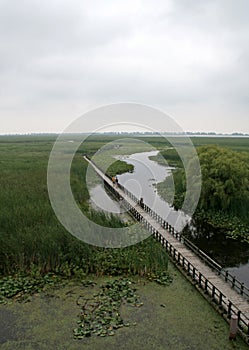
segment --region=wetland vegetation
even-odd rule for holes
[[[127,334],[135,339],[134,333],[138,334],[137,342],[134,340],[135,348],[139,349],[145,332],[149,327],[152,339],[148,337],[148,344],[156,340],[157,333],[161,342],[157,348],[174,343],[174,349],[181,349],[186,341],[189,349],[198,349],[202,335],[201,328],[196,329],[197,337],[191,340],[188,327],[179,333],[180,325],[189,322],[189,311],[199,303],[201,309],[206,305],[205,313],[213,312],[202,298],[193,293],[191,304],[186,303],[186,314],[181,316],[179,299],[177,303],[173,303],[173,295],[177,298],[186,288],[186,281],[174,271],[174,279],[172,284],[172,274],[168,272],[168,256],[159,244],[151,238],[130,247],[119,249],[107,249],[91,246],[71,236],[58,221],[50,205],[47,189],[47,163],[56,135],[0,136],[0,143],[0,258],[0,302],[5,303],[10,300],[29,301],[37,305],[43,300],[36,297],[37,293],[49,293],[57,288],[63,292],[69,283],[81,283],[91,276],[93,279],[118,278],[140,279],[139,289],[146,303],[151,299],[151,310],[144,309],[154,321],[163,314],[163,322],[167,323],[167,337],[163,339],[161,333],[165,332],[161,325],[153,331],[145,319],[142,323],[142,328],[131,327],[134,330],[122,330],[123,334],[118,341],[121,349],[123,336]],[[220,159],[212,165],[221,169],[214,176],[214,181],[227,175],[227,169],[231,170],[233,184],[228,180],[229,195],[233,194],[236,201],[224,198],[224,190],[220,186],[214,206],[205,202],[205,194],[209,192],[211,184],[205,183],[200,203],[219,216],[211,224],[216,224],[220,219],[225,227],[238,228],[239,235],[233,230],[229,231],[234,239],[247,239],[248,185],[248,139],[193,138],[193,142],[199,147],[199,152],[205,181],[210,179],[210,167],[205,167],[205,162],[210,163],[215,157],[205,158],[209,152],[220,152],[227,159],[223,164]],[[81,210],[94,221],[104,226],[119,227],[125,225],[117,216],[104,214],[93,210],[89,205],[89,193],[85,183],[87,164],[82,158],[83,153],[92,157],[98,150],[116,139],[116,136],[95,136],[86,139],[75,155],[71,170],[71,187],[76,201]],[[114,149],[120,156],[144,150],[143,141],[147,146],[147,150],[154,147],[160,151],[169,164],[177,168],[174,174],[176,187],[175,206],[180,205],[184,190],[184,176],[181,169],[181,162],[166,140],[158,137],[140,137],[143,143],[134,141],[132,148],[128,150],[127,143],[119,141],[120,146]],[[132,170],[131,166],[120,160],[112,161],[108,168],[109,176]],[[212,334],[227,332],[227,327],[219,316],[212,314],[210,320],[219,326],[214,329],[210,326],[209,344],[214,344],[212,340]],[[15,336],[16,341],[4,342],[4,349],[20,349],[20,339]],[[31,348],[36,342],[33,337],[37,337],[40,349],[44,335],[38,335],[34,329],[31,343],[25,343],[26,349]],[[28,306],[20,306],[26,316],[31,315],[38,323],[38,316],[32,314]],[[65,341],[70,349],[77,349],[78,345],[69,336]],[[224,344],[216,347],[211,345],[211,349],[232,348],[232,344],[224,340]],[[82,319],[76,334],[79,337],[85,336]],[[71,327],[70,333],[76,326],[66,318],[65,327]],[[173,304],[176,309],[177,325],[174,321]],[[49,331],[44,322],[40,320],[45,333]],[[158,284],[167,285],[171,283],[163,292]],[[96,342],[95,349],[102,349],[102,343]],[[160,305],[151,290],[159,294]],[[204,146],[218,141],[218,146]],[[198,208],[196,219],[200,215],[202,207]],[[60,299],[53,304],[61,307]],[[77,314],[71,304],[74,316],[74,322]],[[163,197],[162,184],[158,186]],[[116,346],[110,340],[110,349]],[[92,345],[84,343],[85,347],[90,349]],[[120,306],[123,299],[115,300]],[[155,312],[155,319],[151,316],[151,312]],[[21,313],[17,313],[18,317],[22,318]],[[52,342],[57,340],[52,335]],[[101,164],[104,168],[108,162]],[[243,187],[240,180],[244,178]],[[237,187],[241,192],[236,194]],[[225,151],[218,147],[226,147]],[[79,292],[77,285],[75,294]],[[201,220],[206,220],[202,215]],[[178,334],[173,328],[178,329]]]
[[[215,259],[223,266],[233,266],[248,262],[249,252],[249,221],[248,217],[249,207],[249,137],[236,138],[232,137],[193,137],[192,142],[196,146],[200,162],[202,174],[202,189],[200,199],[190,225],[186,227],[183,233],[202,249]],[[185,195],[186,185],[185,174],[182,164],[176,151],[170,148],[162,152],[163,157],[175,168],[172,173],[174,179],[175,189],[175,193],[173,205],[176,209],[181,208]],[[169,193],[171,178],[166,178],[163,182],[158,184],[157,188],[160,195],[166,200],[173,195]]]
[[[53,136],[26,136],[21,137],[0,137],[1,156],[0,181],[1,190],[0,195],[1,210],[0,214],[1,230],[0,241],[0,272],[2,276],[20,274],[27,274],[40,273],[45,276],[49,272],[69,276],[79,273],[85,274],[94,273],[98,275],[105,274],[119,275],[124,274],[129,274],[161,273],[167,266],[167,256],[159,244],[151,238],[134,246],[125,248],[121,250],[107,249],[91,246],[71,236],[59,223],[50,205],[47,189],[46,176],[48,158],[55,140]],[[76,155],[72,165],[71,174],[71,186],[76,200],[81,209],[94,221],[104,226],[120,227],[124,224],[115,215],[107,216],[100,212],[94,211],[89,205],[89,194],[85,182],[87,164],[82,158],[82,153],[88,153],[92,154],[110,139],[98,140],[94,139],[85,143]],[[110,173],[114,171],[117,172],[117,167],[122,164],[124,172],[131,169],[126,163],[119,161],[113,163]]]
[[[86,314],[91,308],[87,305],[95,302],[105,285],[115,282],[115,278],[106,276],[98,277],[89,275],[83,284],[80,280],[70,279],[64,286],[56,287],[32,296],[30,302],[14,303],[7,305],[0,305],[0,321],[3,325],[0,329],[1,349],[6,350],[61,349],[74,350],[82,349],[89,350],[101,350],[105,348],[112,350],[121,349],[148,350],[155,349],[162,350],[166,349],[183,350],[207,350],[236,349],[245,350],[249,348],[239,337],[235,342],[228,341],[229,327],[219,314],[213,309],[199,293],[181,274],[176,268],[169,263],[169,272],[173,277],[173,281],[169,286],[165,287],[137,277],[129,278],[130,288],[136,289],[132,298],[137,297],[141,306],[134,306],[129,302],[122,303],[119,309],[120,317],[119,322],[127,325],[115,330],[115,336],[93,336],[80,339],[75,338],[73,330],[78,328],[82,323],[80,318],[85,304]],[[97,302],[99,306],[103,301]]]

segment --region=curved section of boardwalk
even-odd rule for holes
[[[165,248],[168,252],[170,257],[178,266],[182,272],[190,278],[192,283],[196,285],[200,291],[206,295],[215,304],[226,319],[229,320],[233,314],[238,315],[239,329],[240,333],[249,344],[249,309],[248,296],[244,289],[242,283],[238,293],[235,288],[235,281],[228,278],[226,273],[222,275],[222,270],[220,266],[210,258],[203,253],[205,258],[203,262],[203,256],[198,256],[193,250],[199,251],[197,247],[191,245],[186,239],[182,238],[180,234],[175,232],[173,228],[149,208],[145,204],[142,209],[136,197],[121,185],[113,187],[111,179],[106,175],[92,162],[85,155],[84,159],[89,162],[111,191],[120,198],[123,198],[122,203],[133,217],[144,225]],[[246,298],[241,295],[245,294]]]

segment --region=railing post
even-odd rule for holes
[[[212,299],[215,300],[215,289],[216,289],[214,285],[213,284],[212,291]]]
[[[175,261],[176,258],[176,249],[174,248],[173,253],[173,257]]]
[[[237,314],[238,318],[238,324],[239,324],[241,316],[241,311],[239,310]]]
[[[200,272],[199,274],[199,286],[201,287],[202,278],[202,274]]]
[[[234,275],[232,282],[232,288],[236,287],[235,286],[236,277]]]
[[[231,301],[229,301],[227,313],[228,314],[228,318],[232,317],[231,316],[231,313],[232,305]]]
[[[241,283],[241,285],[240,294],[243,295],[244,289],[244,283]]]
[[[172,245],[170,243],[170,255],[172,255]]]
[[[222,301],[223,295],[220,291],[219,301],[219,305],[222,306]]]
[[[226,271],[225,276],[225,282],[229,281],[228,280],[228,273],[229,275],[228,271]]]
[[[207,292],[208,286],[208,281],[209,280],[205,279],[205,288],[204,286],[205,292]]]

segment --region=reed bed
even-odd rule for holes
[[[52,272],[69,276],[92,273],[98,275],[109,274],[113,275],[130,274],[158,274],[167,269],[167,254],[163,251],[158,243],[151,238],[133,246],[121,249],[107,249],[95,247],[78,240],[67,232],[58,221],[50,205],[47,189],[46,177],[48,157],[53,145],[53,137],[33,137],[27,138],[18,137],[0,138],[0,160],[1,164],[0,173],[0,202],[1,206],[0,215],[0,272],[2,276],[24,273],[28,274],[35,269],[41,274]],[[80,207],[92,220],[105,226],[118,227],[124,225],[117,217],[104,215],[89,208],[89,194],[85,184],[87,165],[82,159],[82,153],[77,153],[72,165],[71,178],[71,186],[76,200]],[[91,144],[90,151],[97,150],[100,145],[96,140]]]

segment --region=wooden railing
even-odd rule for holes
[[[209,295],[214,303],[217,304],[221,311],[226,315],[229,320],[232,314],[238,315],[238,325],[241,332],[249,344],[249,320],[247,316],[243,313],[229,300],[222,293],[218,288],[196,269],[194,265],[193,265],[164,238],[158,231],[154,231],[153,234],[158,241],[165,247],[168,253],[177,264],[192,278],[194,283],[207,294]]]
[[[249,298],[249,289],[233,275],[223,268],[215,261],[188,239],[175,230],[176,229],[154,211],[150,207],[143,203],[143,210],[144,210],[161,225],[161,227],[165,229],[170,233],[178,240],[184,244],[197,255],[201,258],[203,262],[204,262],[219,274],[223,278],[225,282],[229,283],[231,287],[235,289],[239,294],[248,298]],[[132,193],[122,185],[118,183],[118,187],[130,198],[136,203],[139,204],[139,199]],[[88,158],[90,157],[84,156],[91,162],[103,173],[103,170],[95,163]],[[105,174],[110,180],[112,179],[109,175]],[[115,188],[111,187],[111,191],[112,189],[116,194]]]
[[[231,314],[235,314],[238,316],[240,329],[245,331],[248,336],[249,334],[249,319],[231,302],[226,300],[220,290],[216,287],[207,279],[184,257],[146,220],[142,214],[123,197],[122,205],[125,207],[134,218],[142,223],[166,249],[171,257],[192,277],[194,281],[196,281],[201,289],[212,297],[213,301],[217,303],[222,308],[229,318]],[[241,295],[249,298],[249,289],[232,275],[227,271],[223,270],[221,266],[195,245],[188,239],[175,230],[173,226],[172,226],[153,210],[145,204],[143,204],[143,209],[146,212],[159,223],[161,227],[165,229],[178,240],[189,248],[205,262],[209,266],[233,288]],[[118,183],[117,186],[120,189],[137,204],[139,203],[139,199],[122,185]],[[112,193],[119,196],[117,189],[104,179],[105,184]],[[103,173],[102,169],[92,161],[91,161],[95,166],[97,168]],[[105,174],[103,174],[110,179],[112,178]]]
[[[192,282],[197,285],[201,290],[211,298],[212,302],[216,304],[219,308],[220,312],[230,319],[233,314],[237,315],[238,319],[238,326],[241,333],[249,345],[249,320],[247,316],[239,310],[239,308],[235,305],[210,281],[185,257],[164,237],[160,233],[160,232],[153,227],[130,203],[123,199],[123,204],[133,217],[137,220],[141,222],[144,226],[161,244],[167,251],[169,255],[175,263],[179,265],[186,274],[192,278]]]

